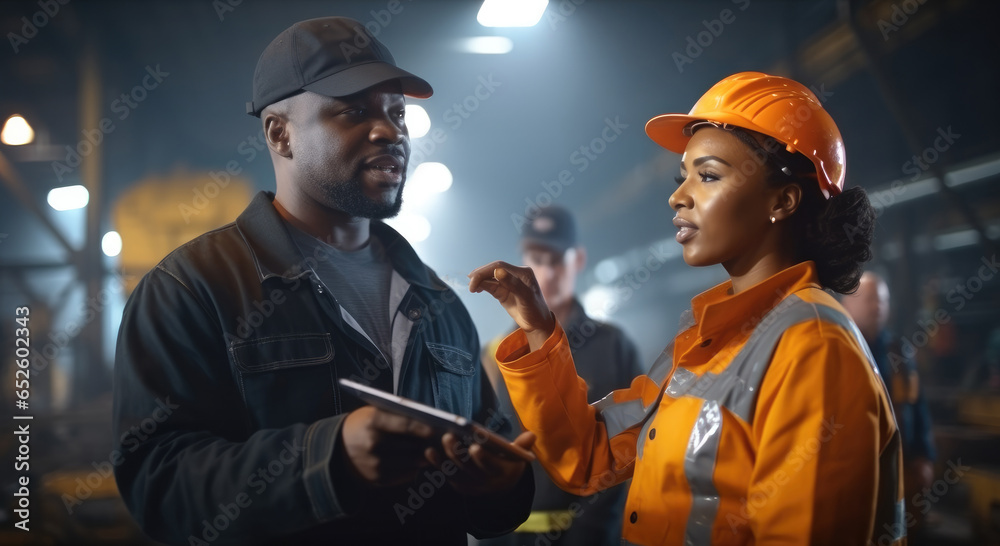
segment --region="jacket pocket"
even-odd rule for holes
[[[279,335],[243,341],[232,344],[229,350],[236,369],[241,393],[253,428],[278,428],[297,423],[308,423],[336,413],[335,394],[331,366],[335,352],[329,333]]]
[[[435,406],[441,409],[472,419],[472,401],[473,397],[475,372],[475,361],[472,355],[461,349],[451,346],[427,342],[426,346],[432,357],[433,365],[432,382]]]
[[[235,343],[230,348],[235,363],[239,370],[245,373],[264,372],[279,369],[315,365],[331,360],[334,353],[329,333],[321,334],[297,334],[281,336],[274,336]]]

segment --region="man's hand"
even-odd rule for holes
[[[502,261],[497,261],[476,269],[469,275],[470,281],[469,290],[474,293],[485,291],[496,298],[516,323],[525,333],[532,351],[539,349],[555,329],[555,318],[545,303],[532,269],[525,267],[517,267]]]
[[[527,468],[527,463],[520,460],[514,460],[493,453],[479,444],[465,445],[453,433],[446,433],[442,439],[443,456],[441,450],[429,447],[425,452],[427,461],[449,476],[449,483],[460,495],[475,496],[501,492],[513,489]],[[512,442],[527,450],[530,450],[536,439],[535,434],[529,431],[521,434]],[[443,467],[449,461],[455,465],[458,469]]]
[[[435,445],[440,434],[424,423],[402,416],[380,410],[372,406],[365,406],[348,414],[343,423],[341,431],[343,440],[344,458],[353,475],[370,486],[390,486],[409,482],[418,474],[419,470],[430,465],[424,453],[429,446]]]

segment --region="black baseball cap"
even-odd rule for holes
[[[535,215],[529,217],[521,232],[521,247],[523,251],[528,244],[540,245],[555,251],[561,254],[576,245],[577,238],[575,221],[572,215],[567,209],[556,206],[549,206],[540,209]]]
[[[389,50],[370,33],[362,23],[346,17],[324,17],[297,22],[282,32],[265,48],[258,61],[254,75],[252,101],[246,104],[246,113],[258,117],[266,106],[305,90],[332,97],[340,97],[350,95],[386,81],[398,80],[405,95],[421,98],[431,97],[433,90],[426,81],[397,67]]]

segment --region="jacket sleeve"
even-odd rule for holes
[[[339,435],[342,416],[249,434],[242,401],[229,367],[224,339],[217,317],[177,279],[163,270],[154,269],[139,285],[126,305],[119,333],[114,374],[113,432],[115,477],[124,502],[142,529],[156,540],[173,544],[205,543],[220,544],[242,544],[290,533],[345,515],[331,477],[329,462]]]
[[[513,404],[524,429],[535,432],[538,438],[534,450],[553,482],[566,491],[579,495],[588,495],[621,482],[631,477],[635,459],[638,428],[634,427],[609,438],[605,423],[600,420],[598,411],[587,402],[587,385],[577,375],[566,335],[558,324],[556,330],[539,350],[528,353],[527,340],[522,330],[518,330],[508,336],[498,348],[496,357]],[[654,401],[659,389],[647,376],[638,376],[628,389],[621,389],[609,395],[616,405],[641,399],[641,406],[647,406]]]
[[[844,329],[816,322],[808,322],[788,328],[777,346],[762,384],[754,419],[755,440],[759,447],[747,494],[751,526],[756,542],[761,544],[869,544],[875,519],[880,455],[895,429],[890,407],[880,381],[860,349]]]

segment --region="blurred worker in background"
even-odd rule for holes
[[[884,279],[876,273],[868,271],[862,275],[857,292],[843,296],[842,303],[860,329],[872,352],[882,378],[888,388],[900,431],[904,458],[906,500],[911,498],[933,484],[935,449],[929,409],[922,389],[913,355],[907,355],[899,339],[891,334],[886,328],[890,312],[890,298],[889,289]],[[910,530],[916,534],[923,526],[926,516],[925,510],[908,504],[906,509],[913,516],[914,528]]]
[[[633,378],[642,373],[635,345],[621,330],[610,324],[596,321],[587,315],[575,294],[577,277],[586,265],[586,249],[577,242],[576,223],[571,213],[561,206],[544,207],[526,223],[522,231],[520,247],[523,261],[534,273],[545,301],[566,332],[579,376],[586,382],[589,402],[595,402],[613,390],[627,387]],[[564,491],[551,481],[537,460],[533,465],[536,487],[531,516],[513,534],[479,543],[491,546],[598,546],[619,544],[627,483],[584,497]],[[483,366],[496,388],[502,409],[511,416],[515,413],[500,375],[494,355],[505,334],[486,346],[482,354]]]

